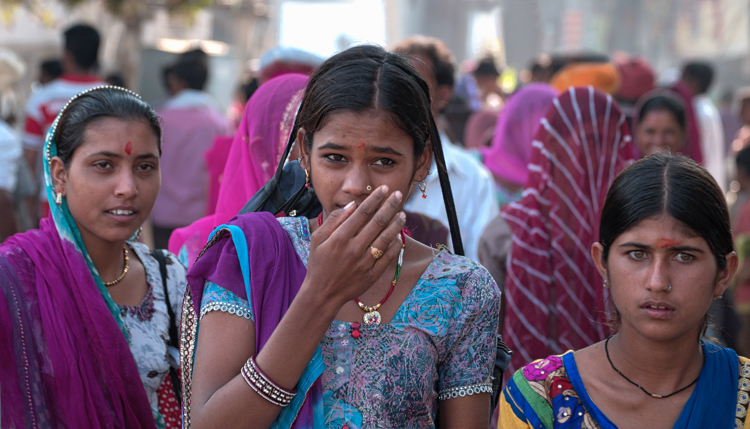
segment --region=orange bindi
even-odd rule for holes
[[[678,246],[679,243],[675,240],[667,238],[658,238],[656,242],[656,247],[659,249],[663,249],[669,247],[674,247]]]

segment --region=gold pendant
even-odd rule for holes
[[[369,325],[374,324],[380,324],[381,322],[381,316],[379,312],[374,310],[370,312],[368,312],[363,316],[363,320],[365,324]]]

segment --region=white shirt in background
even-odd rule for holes
[[[478,261],[478,248],[479,240],[486,224],[497,215],[499,211],[493,193],[493,179],[485,167],[466,151],[452,144],[445,135],[441,133],[442,145],[464,248],[466,256]],[[438,220],[448,227],[448,219],[437,172],[437,168],[434,158],[430,170],[425,182],[427,198],[423,198],[419,188],[415,190],[405,206],[405,210],[423,214]]]
[[[693,98],[693,105],[698,124],[704,166],[712,175],[724,192],[727,186],[727,163],[724,148],[724,133],[720,113],[711,101],[706,95],[699,95]]]

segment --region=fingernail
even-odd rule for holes
[[[351,202],[347,204],[344,208],[344,209],[348,209],[349,208],[356,203],[353,201],[351,201]]]
[[[387,193],[389,191],[389,187],[387,185],[383,185],[381,188],[381,190],[385,193]]]
[[[397,190],[394,194],[398,201],[401,201],[402,199],[402,192]]]
[[[402,220],[406,220],[406,216],[404,212],[401,212],[398,214],[399,216]]]

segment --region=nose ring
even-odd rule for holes
[[[367,185],[366,188],[366,190],[369,191],[367,192],[372,191],[372,187],[371,185]]]
[[[670,291],[672,290],[672,288],[671,284],[668,284],[668,286],[667,290]]]

